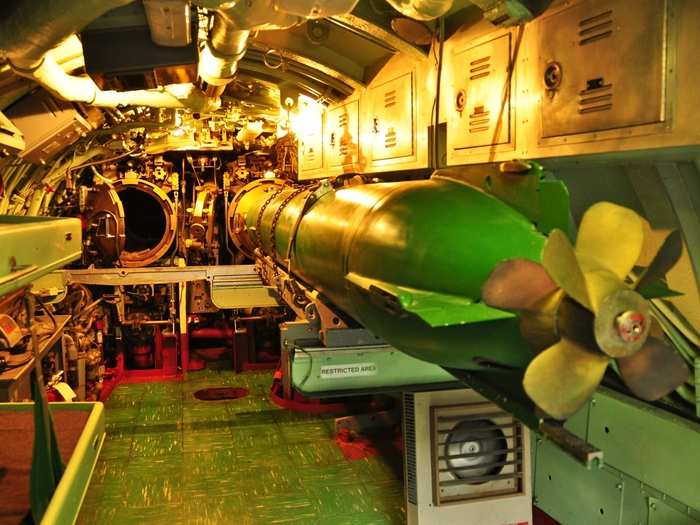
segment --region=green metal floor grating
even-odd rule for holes
[[[343,524],[372,525],[405,523],[402,480],[386,459],[377,456],[348,462],[342,455],[333,438],[333,418],[329,416],[311,416],[283,410],[268,399],[272,373],[258,372],[239,374],[224,370],[207,370],[189,374],[187,381],[120,385],[106,403],[107,436],[78,520],[78,524],[91,525],[128,524],[241,524]],[[193,394],[199,389],[219,386],[247,387],[251,392],[247,397],[228,401],[198,401]]]

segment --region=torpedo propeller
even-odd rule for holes
[[[628,278],[645,246],[645,221],[632,210],[607,202],[594,204],[584,215],[574,248],[565,233],[556,229],[551,232],[544,246],[541,264],[525,259],[508,260],[498,265],[483,286],[481,299],[490,306],[520,312],[522,333],[526,339],[542,350],[526,368],[523,380],[525,391],[538,406],[554,418],[565,419],[573,414],[588,400],[600,383],[611,360],[615,360],[620,376],[630,391],[640,398],[651,401],[667,395],[687,379],[689,371],[681,356],[661,338],[650,336],[653,322],[646,296],[675,264],[682,253],[682,237],[676,230],[668,236],[640,279],[631,285]]]

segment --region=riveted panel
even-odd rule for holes
[[[511,34],[509,33],[471,48],[454,55],[455,105],[448,112],[448,139],[451,149],[462,149],[508,143],[510,139],[510,60]]]
[[[537,448],[535,476],[535,504],[559,522],[568,525],[589,525],[593,524],[618,525],[622,506],[623,487],[620,482],[620,477],[607,469],[596,469],[588,471],[566,453],[547,441],[539,441]]]
[[[594,445],[605,451],[605,463],[696,509],[700,509],[700,493],[697,489],[697,484],[688,481],[697,478],[697,467],[700,463],[700,447],[697,439],[700,426],[687,420],[610,391],[609,395],[596,395],[590,409],[588,439]],[[630,439],[634,439],[634,446],[630,446]]]
[[[666,30],[666,3],[662,0],[638,0],[631,4],[622,0],[586,0],[543,19],[539,26],[539,72],[541,95],[541,134],[543,138],[598,131],[656,123],[664,121]]]
[[[412,156],[414,152],[413,95],[413,73],[408,73],[374,88],[370,92],[371,105],[370,128],[373,142],[372,149],[372,160],[386,160]]]
[[[648,505],[648,525],[697,525],[699,522],[691,516],[673,508],[662,501],[650,496],[647,501]]]

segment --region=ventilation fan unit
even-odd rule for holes
[[[407,513],[409,525],[530,525],[532,513],[529,440],[528,431],[518,420],[472,390],[450,390],[404,394],[404,424]]]

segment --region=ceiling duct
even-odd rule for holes
[[[207,41],[203,43],[200,53],[198,74],[201,86],[209,96],[220,96],[226,87],[234,78],[240,61],[245,53],[250,33],[260,30],[286,29],[299,24],[308,19],[317,19],[346,14],[352,11],[358,0],[260,0],[252,3],[238,2],[228,8],[221,8],[216,11]]]

